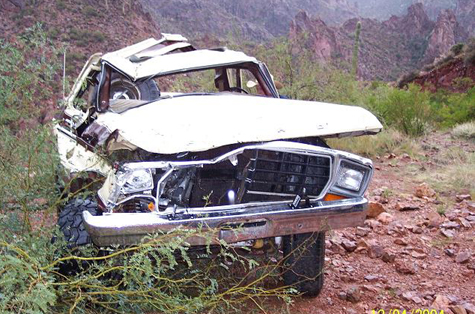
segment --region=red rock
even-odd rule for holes
[[[394,240],[394,243],[398,245],[405,246],[409,245],[408,244],[408,242],[404,239],[398,238]]]
[[[393,216],[388,213],[384,212],[385,213],[381,213],[377,218],[377,220],[383,224],[388,224],[393,220]]]
[[[402,293],[402,298],[407,301],[411,300],[415,295],[414,296],[415,292],[411,291],[407,291],[407,292]]]
[[[386,211],[381,203],[373,202],[369,202],[367,214],[368,219],[369,218],[375,218],[377,217],[382,213]]]
[[[436,295],[435,299],[431,306],[432,309],[436,309],[437,311],[441,311],[441,310],[448,313],[449,309],[450,300],[445,296],[441,295]]]
[[[363,278],[369,282],[373,282],[378,280],[379,278],[379,276],[375,275],[368,275]]]
[[[378,289],[372,286],[368,285],[363,285],[362,288],[367,291],[371,292],[375,294],[376,294],[380,291]]]
[[[357,248],[356,248],[355,252],[369,251],[369,246],[367,242],[363,240],[359,240],[357,244]]]
[[[410,160],[411,160],[410,154],[409,156],[407,153],[405,153],[401,155],[401,159]]]
[[[391,263],[395,261],[396,255],[390,252],[384,252],[382,256],[382,260],[387,263]]]
[[[458,223],[451,221],[447,222],[446,222],[440,225],[441,228],[448,229],[459,229],[460,227],[460,225]]]
[[[450,307],[450,310],[455,314],[467,314],[467,311],[462,306],[458,305],[456,306],[454,306]]]
[[[396,204],[395,209],[399,211],[408,211],[419,210],[420,208],[420,206],[419,205],[407,202],[400,202]]]
[[[376,196],[381,196],[386,192],[384,191],[388,190],[388,187],[384,186],[380,188],[378,188],[372,191],[372,194]]]
[[[448,238],[452,238],[455,237],[455,232],[451,230],[443,229],[440,230],[440,231],[442,235],[443,235]]]
[[[414,194],[414,195],[419,198],[430,197],[434,197],[436,194],[436,192],[432,189],[429,187],[427,183],[423,183],[416,187]]]
[[[415,274],[417,271],[417,266],[414,264],[406,260],[397,260],[395,264],[396,271],[402,274]]]
[[[367,236],[371,231],[371,229],[362,227],[357,227],[356,230],[356,235],[360,236],[361,237]]]
[[[475,314],[475,306],[473,304],[469,303],[464,303],[461,305],[467,312],[467,314]]]
[[[444,253],[450,257],[452,257],[456,254],[455,253],[453,249],[446,249],[445,248]]]
[[[456,201],[460,203],[461,202],[465,200],[471,200],[471,195],[469,194],[462,194],[460,195],[456,195]]]
[[[354,286],[352,287],[346,291],[346,300],[353,303],[357,303],[359,302],[361,298],[361,294],[359,288],[356,286]]]
[[[457,218],[457,220],[460,224],[461,225],[465,228],[470,228],[472,227],[470,223],[470,222],[465,219],[461,217]]]
[[[352,252],[356,250],[357,246],[355,242],[346,239],[342,241],[342,245],[344,249],[348,252]]]
[[[423,253],[413,252],[412,251],[411,256],[417,259],[424,259],[428,256],[427,255]]]
[[[456,262],[461,264],[466,263],[470,260],[471,254],[470,252],[466,251],[465,251],[458,254],[455,259]]]
[[[371,245],[369,249],[369,256],[372,258],[380,258],[383,256],[384,252],[384,250],[382,246],[378,245]]]
[[[386,159],[393,159],[397,157],[394,153],[391,153],[384,156]]]
[[[416,303],[416,304],[420,304],[424,302],[423,301],[420,297],[416,296],[412,298],[412,301]]]
[[[415,226],[411,226],[406,229],[410,230],[412,233],[419,234],[423,233],[423,229],[421,227]]]

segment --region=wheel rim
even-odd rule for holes
[[[111,81],[111,85],[110,94],[112,99],[141,99],[141,95],[140,91],[134,83],[119,79],[118,79]]]

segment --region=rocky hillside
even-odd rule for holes
[[[223,0],[219,1],[205,0],[174,0],[170,1],[148,0],[140,0],[151,13],[164,31],[181,33],[190,37],[199,37],[210,34],[220,37],[224,37],[229,35],[242,37],[255,40],[267,40],[278,36],[282,36],[288,33],[290,22],[300,10],[305,10],[310,16],[319,16],[327,23],[331,25],[340,24],[350,18],[358,16],[355,6],[351,4],[349,0],[295,0],[291,1],[287,0],[254,1],[248,0]]]
[[[425,11],[423,5],[419,3],[408,8],[408,13],[402,17],[394,16],[384,22],[380,22],[374,19],[351,19],[344,23],[341,27],[329,26],[321,18],[312,18],[304,12],[299,13],[291,23],[290,32],[290,39],[301,46],[304,37],[303,45],[313,50],[317,60],[328,62],[351,64],[355,30],[358,20],[362,25],[359,50],[358,77],[365,79],[395,80],[400,74],[410,71],[432,61],[441,54],[446,53],[455,43],[467,40],[468,34],[459,24],[452,10],[448,9],[441,12],[436,22],[432,21]]]
[[[409,83],[415,83],[422,86],[424,89],[428,89],[434,91],[441,89],[457,92],[465,92],[475,86],[475,40],[472,41],[463,47],[460,45],[453,47],[449,53],[437,59],[431,64],[424,66],[421,71],[416,71],[401,78],[398,83],[401,87]]]
[[[474,2],[469,0],[395,0],[362,1],[358,0],[274,0],[270,1],[226,0],[218,1],[174,0],[163,2],[156,0],[140,0],[164,31],[181,33],[191,38],[236,38],[262,42],[268,41],[279,36],[289,36],[297,46],[302,45],[313,50],[317,60],[345,65],[351,64],[356,23],[361,20],[362,26],[358,76],[363,79],[395,80],[402,74],[421,67],[447,51],[456,43],[466,41],[473,32],[473,14],[475,6]],[[365,17],[383,18],[387,15],[375,15],[370,12],[374,10],[390,13],[385,21]]]
[[[3,38],[9,40],[12,34],[20,34],[37,23],[41,23],[48,36],[57,46],[66,45],[67,49],[67,64],[68,74],[74,77],[91,54],[98,52],[105,52],[117,49],[150,37],[160,37],[160,32],[158,27],[154,22],[149,14],[145,12],[140,2],[133,0],[112,0],[104,1],[84,0],[80,1],[62,0],[39,0],[35,1],[23,0],[1,0],[0,5],[0,32]]]
[[[238,35],[246,39],[259,40],[264,40],[288,34],[290,23],[299,11],[306,11],[309,16],[321,18],[327,25],[334,26],[341,25],[349,19],[357,17],[377,19],[381,21],[396,16],[406,15],[410,6],[417,3],[421,3],[430,19],[435,21],[442,10],[450,9],[454,11],[458,21],[470,34],[474,35],[475,11],[474,12],[475,2],[471,0],[291,0],[252,1],[248,0],[223,0],[219,1],[203,0],[171,0],[167,1],[153,0],[140,0],[152,14],[158,24],[165,30],[169,32],[178,32],[191,37],[200,37],[209,34],[219,37]]]
[[[399,16],[406,14],[409,7],[416,3],[422,3],[427,10],[428,14],[431,19],[436,19],[440,11],[446,9],[455,9],[457,5],[458,0],[352,0],[358,8],[358,12],[364,17],[373,18],[380,20],[385,20],[394,15]]]

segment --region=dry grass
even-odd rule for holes
[[[342,150],[369,157],[380,156],[389,153],[399,154],[406,153],[413,157],[418,156],[421,149],[415,140],[394,129],[385,129],[379,134],[371,136],[365,136],[353,138],[333,139],[329,140],[328,143],[332,148]]]
[[[475,121],[465,123],[455,126],[452,130],[451,135],[456,138],[458,138],[475,141]]]
[[[475,196],[475,174],[475,154],[465,151],[458,147],[452,147],[439,153],[434,159],[436,168],[418,175],[420,179],[430,184],[435,189],[440,192],[454,191],[458,193],[470,193],[474,198]]]

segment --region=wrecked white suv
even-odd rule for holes
[[[59,224],[67,239],[73,246],[92,242],[99,246],[135,244],[150,233],[169,232],[180,226],[208,230],[217,244],[220,240],[257,249],[270,245],[283,251],[287,270],[283,276],[286,285],[293,285],[303,293],[316,296],[322,288],[325,239],[325,230],[361,225],[365,219],[367,202],[363,196],[372,176],[373,168],[370,160],[348,153],[330,149],[323,138],[375,134],[382,129],[380,122],[364,108],[316,102],[282,99],[265,64],[243,53],[224,49],[196,49],[180,35],[165,35],[160,40],[150,39],[111,53],[93,55],[86,64],[67,99],[62,121],[55,128],[61,162],[70,174],[71,189],[92,187],[94,182],[101,182],[93,197],[71,199],[60,212]],[[206,245],[206,239],[195,237],[188,240],[192,246]]]

